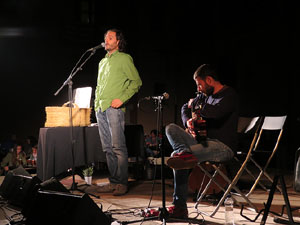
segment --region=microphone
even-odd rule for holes
[[[88,51],[96,51],[97,49],[104,48],[105,47],[105,43],[103,41],[101,44],[87,50]]]
[[[166,92],[164,93],[160,96],[149,96],[144,98],[147,100],[153,99],[157,100],[160,100],[167,99],[165,100],[169,99],[169,94]]]
[[[201,91],[198,91],[194,93],[198,96],[202,95],[206,97],[207,97],[207,94]]]

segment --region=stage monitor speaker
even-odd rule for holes
[[[25,215],[25,223],[29,225],[41,225],[39,224],[48,225],[52,224],[61,225],[83,225],[106,225],[111,224],[111,220],[97,205],[87,194],[81,195],[77,195],[69,193],[60,192],[46,191],[39,190],[34,197],[29,209],[27,215]]]
[[[41,181],[36,177],[32,177],[23,167],[19,167],[15,169],[8,172],[3,181],[0,187],[0,195],[6,200],[8,200],[8,203],[15,206],[20,207],[22,208],[31,197],[32,195],[35,191],[36,185],[38,185]]]
[[[35,188],[31,191],[26,199],[24,206],[23,204],[22,213],[25,217],[26,216],[29,214],[31,206],[32,206],[34,199],[35,196],[38,190],[45,191],[55,191],[59,192],[70,193],[69,190],[64,187],[64,185],[59,182],[56,178],[53,177],[35,186]]]
[[[49,179],[41,183],[40,183],[39,187],[40,185],[40,190],[56,191],[60,192],[64,192],[69,193],[69,190],[55,178],[53,177]]]

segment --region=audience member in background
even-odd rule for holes
[[[26,155],[23,151],[22,146],[21,144],[17,144],[15,148],[14,148],[12,152],[8,152],[6,156],[2,159],[1,164],[1,174],[3,174],[3,172],[7,173],[8,171],[16,168],[21,165],[24,167],[27,165]]]
[[[27,161],[28,165],[35,167],[36,167],[37,163],[36,165],[37,161],[37,145],[35,145],[32,147],[31,154],[30,153],[29,157]]]
[[[23,150],[28,157],[30,155],[32,151],[32,147],[37,144],[37,142],[36,138],[32,136],[28,136],[26,139],[24,144],[23,145]]]
[[[147,136],[145,141],[146,143],[146,153],[148,157],[154,157],[158,155],[159,153],[159,148],[158,148],[161,143],[161,136],[160,138],[157,134],[157,129],[156,131],[155,129],[151,131],[149,136]]]

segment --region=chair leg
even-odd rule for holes
[[[258,176],[250,190],[247,195],[248,196],[253,192],[256,186],[262,175],[265,175],[270,182],[273,183],[273,179],[267,174],[266,170],[268,167],[270,163],[278,148],[279,143],[282,135],[283,130],[281,130],[278,136],[277,141],[270,156],[269,157],[264,167],[262,168],[251,156],[250,159],[260,170],[260,172]],[[282,193],[282,189],[277,185],[277,189]]]
[[[223,204],[225,199],[231,190],[234,189],[250,206],[252,208],[257,212],[258,210],[254,204],[253,206],[253,204],[246,195],[242,193],[236,185],[237,182],[241,175],[242,174],[238,174],[232,181],[220,170],[214,165],[213,166],[218,172],[229,184],[229,185],[226,191],[221,199],[218,204],[215,210],[212,214],[214,215],[217,211],[219,207]],[[232,196],[233,198],[238,205],[241,206],[241,202],[240,204],[235,198],[233,194]]]
[[[202,192],[200,196],[197,200],[196,202],[196,206],[194,207],[198,207],[197,206],[202,199],[203,199],[207,192],[212,182],[212,179],[209,180],[209,181]],[[199,196],[199,195],[201,191],[201,189],[199,189],[197,196]],[[200,167],[203,171],[205,174],[205,175],[209,176],[205,173],[208,171],[205,171]],[[212,177],[215,177],[216,173],[216,171],[215,171]]]
[[[198,206],[206,194],[212,182],[214,182],[221,190],[225,192],[224,186],[223,188],[218,182],[216,182],[214,178],[215,178],[218,173],[218,172],[216,169],[213,174],[214,175],[212,175],[199,164],[198,166],[199,166],[202,171],[203,171],[206,176],[210,178],[209,182],[207,184],[202,192],[200,196],[197,200],[195,205],[194,207],[196,210]],[[197,196],[199,196],[199,194],[201,190],[200,189]],[[220,165],[219,167],[221,167]]]
[[[256,178],[256,177],[247,167],[246,165],[245,169],[248,174],[252,177],[255,182]],[[263,190],[268,191],[268,189],[259,181],[258,180],[258,184]],[[234,158],[240,165],[241,167],[242,165],[242,164],[237,157],[234,157]]]
[[[250,160],[259,168],[260,172],[255,181],[250,190],[247,194],[246,197],[247,195],[247,197],[251,195],[254,190],[256,186],[260,180],[263,174],[271,183],[273,183],[273,179],[270,176],[266,171],[267,168],[272,158],[273,154],[269,157],[269,158],[264,168],[262,168],[251,156]],[[282,190],[278,184],[276,187],[280,192],[281,194],[282,192]]]
[[[196,210],[200,202],[204,196],[207,191],[208,188],[212,180],[222,191],[223,189],[224,193],[222,197],[219,201],[213,212],[210,214],[202,213],[212,217],[216,214],[216,213],[220,207],[224,202],[225,199],[231,190],[232,189],[236,190],[239,195],[244,198],[249,205],[257,211],[257,209],[247,197],[238,189],[235,185],[240,176],[240,174],[232,181],[220,170],[220,166],[221,165],[217,166],[213,164],[212,165],[215,170],[214,174],[212,175],[205,170],[205,169],[200,166],[200,167],[205,174],[209,177],[210,177],[210,181],[205,188],[199,199],[197,201],[195,205],[195,208]],[[214,179],[217,174],[220,174],[223,178],[229,185],[226,190],[216,181]],[[241,203],[240,202],[236,200],[234,196],[232,196],[236,204],[239,204],[237,205],[241,206]]]

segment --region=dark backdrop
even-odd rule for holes
[[[22,0],[17,1],[3,0],[0,3],[0,56],[1,108],[1,140],[11,134],[16,134],[19,139],[31,135],[38,136],[39,128],[44,126],[45,118],[44,106],[61,105],[67,101],[67,87],[65,87],[57,97],[53,95],[69,75],[73,67],[85,50],[102,43],[105,30],[112,27],[120,28],[124,32],[128,42],[128,51],[132,56],[143,81],[143,85],[139,93],[133,98],[128,120],[131,123],[143,124],[147,134],[155,125],[155,114],[149,106],[144,106],[147,110],[141,111],[136,109],[136,103],[141,97],[160,94],[166,91],[171,95],[166,105],[165,123],[174,122],[180,124],[179,110],[182,104],[195,95],[195,86],[191,75],[201,63],[219,63],[224,82],[232,86],[239,92],[241,101],[241,115],[274,115],[289,114],[288,127],[285,137],[288,155],[291,158],[299,144],[298,138],[299,122],[299,105],[297,85],[299,20],[298,8],[289,1],[263,1],[259,0],[233,1],[212,0],[208,1],[137,1],[57,0],[52,1]],[[96,87],[97,65],[106,52],[100,49],[73,79],[74,88],[87,85]]]

